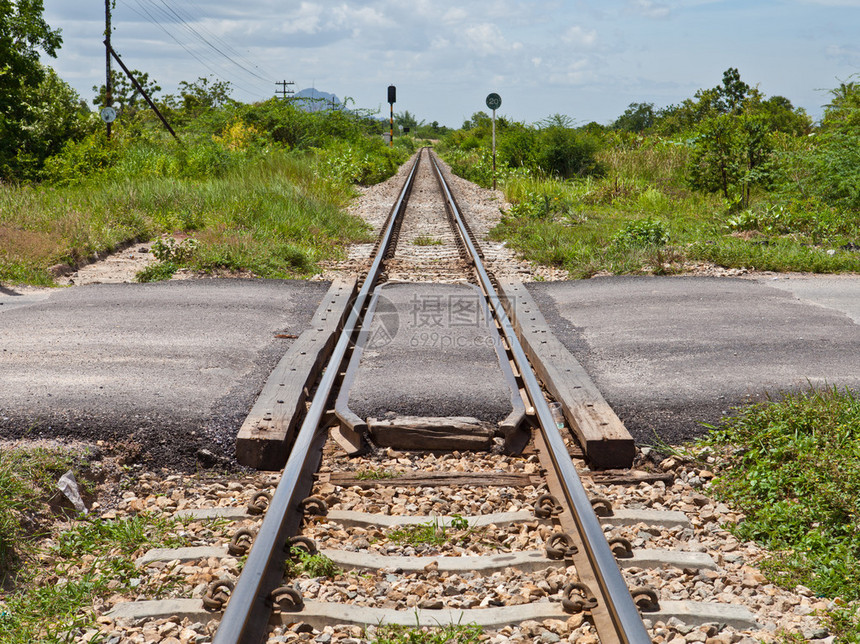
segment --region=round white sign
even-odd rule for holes
[[[115,120],[117,115],[116,110],[112,107],[105,107],[100,110],[100,116],[102,120],[106,123],[111,123]]]

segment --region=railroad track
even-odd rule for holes
[[[533,640],[550,641],[569,636],[607,643],[652,641],[639,610],[645,611],[650,624],[681,613],[697,623],[745,623],[743,612],[697,612],[683,602],[662,602],[653,588],[629,587],[621,568],[634,570],[627,579],[641,578],[642,568],[673,566],[691,575],[717,566],[705,554],[634,551],[629,540],[645,524],[682,529],[690,523],[680,512],[623,511],[601,497],[588,494],[571,457],[573,438],[564,432],[518,338],[494,279],[484,268],[481,252],[431,151],[420,151],[385,225],[372,258],[329,351],[327,366],[311,370],[322,375],[289,402],[270,377],[277,394],[257,404],[305,408],[300,427],[284,423],[285,465],[273,489],[259,491],[246,507],[187,510],[187,521],[202,521],[215,517],[236,522],[231,548],[209,546],[147,553],[137,563],[144,568],[220,557],[229,562],[202,598],[164,604],[161,612],[198,621],[218,620],[214,644],[286,641],[284,633],[316,630],[345,641],[359,641],[363,626],[384,623],[427,626],[476,623],[502,641],[510,624],[522,624]],[[526,410],[511,431],[492,435],[488,452],[432,451],[375,446],[364,425],[344,427],[343,411],[335,412],[334,403],[355,352],[363,350],[362,328],[367,329],[381,283],[388,281],[466,282],[480,289]],[[260,408],[250,414],[249,433],[269,439],[277,413]],[[140,602],[115,608],[114,618],[144,619],[158,614],[158,607]],[[439,200],[410,207],[410,194],[435,192]],[[274,450],[257,446],[247,452],[264,461]],[[319,334],[335,321],[320,319]],[[247,555],[237,579],[238,561]]]

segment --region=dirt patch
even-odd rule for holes
[[[56,279],[57,283],[62,286],[107,283],[125,283],[134,282],[138,272],[157,262],[151,251],[152,241],[143,243],[135,243],[120,251],[115,252],[100,260],[81,267],[74,272]]]

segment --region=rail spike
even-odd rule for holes
[[[207,592],[202,599],[203,606],[208,610],[213,611],[221,611],[227,603],[234,589],[234,583],[227,579],[220,579],[211,582],[207,588]]]
[[[300,503],[300,508],[306,516],[326,516],[328,512],[328,506],[325,501],[325,500],[317,496],[309,496]]]
[[[271,500],[271,496],[269,493],[260,491],[256,493],[252,498],[247,507],[247,512],[252,515],[261,515],[265,513]]]
[[[613,553],[617,558],[629,558],[633,557],[633,550],[631,542],[623,537],[616,536],[608,540],[608,542]]]
[[[555,497],[550,494],[544,494],[538,498],[535,504],[534,513],[537,518],[548,518],[563,513],[563,508]]]
[[[630,594],[638,608],[644,612],[652,612],[660,609],[658,595],[655,589],[648,587],[638,587],[630,590]]]
[[[598,601],[588,586],[581,582],[573,582],[566,585],[563,592],[562,606],[565,612],[576,614],[582,612],[588,612],[597,607]]]
[[[227,548],[228,553],[233,556],[241,556],[247,553],[256,535],[254,531],[248,528],[239,528],[234,534]]]
[[[317,553],[318,549],[314,540],[305,536],[298,535],[290,538],[287,541],[285,550],[290,557],[295,559],[301,551],[309,555],[313,555]]]
[[[595,497],[590,500],[592,508],[597,516],[613,516],[613,511],[612,503],[608,498],[602,497]]]
[[[569,559],[579,552],[578,547],[574,544],[574,540],[568,533],[556,532],[551,535],[548,540],[545,551],[548,558],[555,560]]]
[[[300,611],[305,607],[301,593],[295,587],[284,586],[274,589],[268,597],[273,609],[282,612],[296,612]]]

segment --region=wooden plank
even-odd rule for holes
[[[591,466],[598,468],[625,468],[631,466],[635,455],[635,444],[631,435],[604,398],[581,364],[552,333],[537,305],[524,285],[517,280],[501,280],[499,285],[508,313],[526,353],[536,373],[552,396],[561,404],[567,422],[579,441]]]
[[[334,347],[336,334],[346,317],[356,288],[357,278],[338,278],[332,284],[314,315],[309,326],[291,345],[270,375],[239,431],[236,443],[236,457],[241,464],[264,470],[278,470],[285,464],[300,418],[304,415],[308,389],[313,385]]]
[[[496,428],[492,424],[483,422],[471,417],[422,417],[402,416],[391,419],[380,420],[370,417],[367,422],[368,431],[377,446],[399,449],[430,450],[485,450],[492,446],[492,439],[496,432]]]
[[[662,473],[652,473],[637,471],[623,471],[610,473],[605,471],[600,473],[591,472],[579,474],[584,477],[589,476],[593,482],[605,485],[630,485],[635,486],[642,482],[651,483],[659,481],[664,483],[668,486],[673,484],[675,479],[674,474],[670,472]]]
[[[539,476],[524,474],[491,472],[483,473],[457,472],[402,472],[391,478],[369,479],[359,479],[355,473],[345,472],[334,472],[327,475],[327,481],[333,485],[344,487],[358,486],[365,489],[376,487],[432,487],[455,486],[490,487],[502,486],[507,487],[522,487],[530,485],[537,486],[544,480]]]

